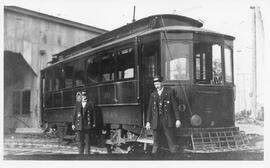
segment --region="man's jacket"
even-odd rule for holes
[[[75,124],[75,130],[79,131],[91,129],[96,123],[94,107],[92,103],[89,101],[88,101],[85,106],[84,109],[81,102],[76,102],[74,110],[73,123],[74,126]]]
[[[159,96],[157,90],[154,91],[151,95],[149,101],[147,113],[147,120],[145,121],[150,122],[150,124],[152,129],[156,129],[158,124],[158,119],[159,113],[158,109],[159,102],[162,102],[162,118],[159,119],[164,121],[166,126],[168,127],[172,127],[176,125],[175,124],[176,120],[180,120],[180,114],[177,108],[177,104],[176,101],[175,96],[172,89],[168,87],[164,87],[164,89],[161,95],[160,94],[160,99],[159,101]]]

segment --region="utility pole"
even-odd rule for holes
[[[251,25],[252,31],[252,107],[251,116],[254,120],[257,116],[257,60],[256,37],[256,7],[252,6],[250,8],[252,11],[252,27]]]

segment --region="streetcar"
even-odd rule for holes
[[[233,59],[233,45],[234,37],[202,28],[203,23],[194,19],[178,15],[164,14],[151,16],[141,19],[67,49],[54,55],[51,64],[41,71],[41,106],[42,122],[51,125],[56,125],[63,130],[68,130],[72,121],[75,96],[78,91],[86,90],[88,98],[95,104],[96,112],[99,117],[98,129],[106,133],[107,141],[112,145],[119,145],[133,142],[152,144],[151,132],[144,129],[149,97],[154,88],[152,80],[154,76],[159,75],[164,78],[164,85],[172,88],[177,101],[182,124],[180,128],[175,128],[177,141],[186,151],[197,152],[215,152],[247,149],[247,138],[235,125],[235,93]]]

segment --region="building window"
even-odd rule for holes
[[[22,114],[30,114],[30,105],[31,91],[29,90],[24,90],[26,91],[22,91]]]
[[[12,104],[13,110],[13,114],[16,115],[20,114],[20,110],[21,100],[21,96],[20,91],[14,91],[12,97],[13,102],[12,100],[13,106]]]
[[[30,114],[30,105],[31,95],[31,91],[29,90],[25,90],[21,91],[14,91],[13,94],[13,98],[12,96],[13,102],[13,114],[15,115],[26,114]]]

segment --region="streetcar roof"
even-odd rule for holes
[[[200,28],[188,26],[169,26],[167,27],[163,27],[149,30],[141,32],[135,33],[131,35],[112,41],[96,47],[87,49],[73,55],[57,62],[43,69],[46,69],[55,65],[77,58],[86,56],[86,54],[99,50],[106,47],[126,41],[132,39],[136,37],[140,37],[142,36],[149,35],[156,32],[186,32],[206,34],[211,35],[218,36],[223,38],[227,38],[230,40],[234,40],[234,37],[216,32],[211,30]]]
[[[176,25],[183,26],[202,27],[203,23],[197,20],[187,17],[179,15],[169,14],[161,14],[159,15],[154,15],[146,17],[118,28],[86,41],[55,54],[53,55],[55,56],[64,55],[81,49],[81,48],[100,45],[106,42],[112,41],[135,33],[151,29],[160,27]]]
[[[227,38],[231,40],[232,40],[236,39],[232,36],[224,34],[214,31],[207,29],[194,27],[188,26],[170,26],[166,27],[163,27],[155,29],[150,30],[141,34],[140,36],[146,35],[149,34],[160,31],[167,32],[177,31],[182,32],[189,32],[196,33],[196,32],[205,34],[209,34],[223,37]]]

